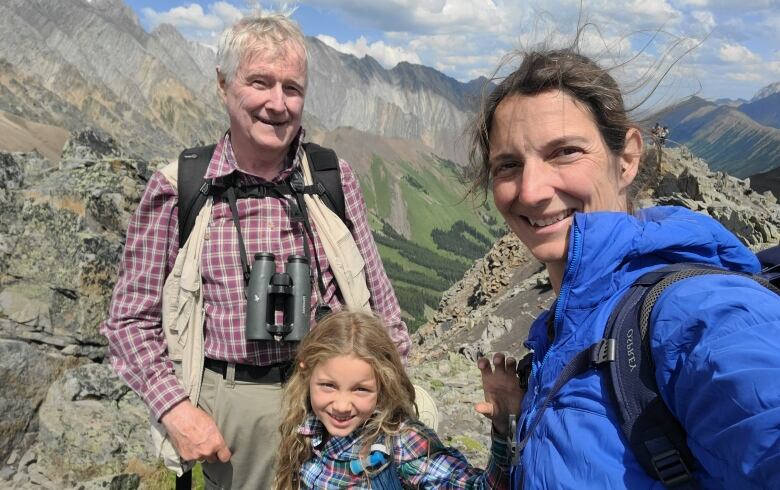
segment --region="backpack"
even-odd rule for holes
[[[177,173],[179,202],[178,211],[179,233],[179,247],[183,246],[189,236],[197,216],[206,201],[219,187],[220,183],[205,179],[205,174],[215,149],[216,145],[185,149],[179,156],[178,175]],[[302,192],[320,195],[326,205],[349,227],[349,222],[346,218],[346,210],[338,159],[334,151],[312,143],[303,143],[303,147],[313,168],[314,185],[304,187]],[[265,186],[266,192],[273,192],[284,195],[291,194],[289,181],[275,186]],[[253,194],[257,197],[264,197],[261,190],[260,195]]]
[[[696,461],[686,442],[686,433],[664,402],[659,392],[655,378],[653,361],[650,349],[650,314],[657,300],[668,286],[678,281],[691,277],[710,274],[738,275],[751,278],[780,296],[780,244],[757,254],[762,266],[762,272],[756,275],[726,270],[705,264],[687,263],[671,264],[645,274],[634,282],[610,314],[602,340],[582,350],[564,367],[529,427],[525,438],[514,446],[518,454],[525,446],[549,403],[562,386],[571,379],[593,368],[602,369],[606,376],[606,384],[618,409],[618,418],[625,441],[646,473],[667,487],[695,488],[692,474]]]

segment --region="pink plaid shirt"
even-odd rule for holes
[[[108,316],[100,330],[108,339],[111,362],[118,373],[144,400],[158,419],[169,409],[187,396],[174,374],[172,363],[167,359],[167,349],[161,326],[161,303],[163,284],[176,259],[178,248],[177,193],[164,176],[158,171],[152,177],[129,225],[123,257]],[[266,365],[291,360],[294,355],[294,346],[284,342],[246,341],[244,335],[246,304],[237,235],[229,205],[223,201],[214,205],[202,253],[201,270],[205,312],[205,357],[243,364]],[[383,267],[366,218],[366,208],[358,182],[349,165],[342,160],[340,166],[347,218],[352,225],[352,233],[365,262],[371,309],[384,319],[391,337],[404,358],[411,347],[406,326],[401,319],[399,305]],[[292,254],[303,255],[303,225],[290,222],[285,201],[269,197],[262,199],[244,199],[237,201],[241,228],[250,264],[256,252],[270,252],[275,255],[277,271],[283,271],[287,257]],[[218,143],[206,173],[206,178],[214,178],[237,172],[243,182],[259,182],[263,179],[238,171],[228,133]],[[341,307],[338,289],[313,222],[317,257],[325,286],[324,301],[337,312]],[[297,146],[296,159],[273,180],[282,182],[300,162],[302,133],[293,144]],[[313,265],[312,309],[320,293],[316,281],[316,269]]]

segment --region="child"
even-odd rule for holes
[[[493,440],[490,460],[485,471],[470,466],[458,450],[443,445],[435,433],[417,420],[413,386],[405,371],[395,347],[378,318],[367,313],[341,312],[327,317],[302,340],[297,353],[295,370],[286,387],[283,402],[286,412],[280,427],[282,437],[274,485],[277,490],[304,488],[379,488],[378,481],[389,479],[396,483],[388,488],[460,489],[509,489],[508,474],[510,458],[507,440],[510,413],[517,414],[522,394],[515,372],[514,360],[498,355],[494,357],[495,371],[484,358],[479,361],[487,401],[477,405],[477,410],[493,419]]]

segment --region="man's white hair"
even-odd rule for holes
[[[233,81],[241,61],[263,50],[272,56],[280,56],[282,52],[291,48],[298,50],[302,57],[302,61],[306,66],[308,57],[304,36],[298,25],[285,14],[274,14],[246,17],[240,20],[224,31],[220,38],[217,53],[217,71],[219,80],[229,84]]]

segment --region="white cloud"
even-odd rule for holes
[[[175,7],[166,12],[158,12],[150,8],[145,8],[141,10],[143,15],[153,27],[163,23],[171,24],[176,27],[194,27],[202,29],[212,29],[219,28],[221,24],[220,19],[215,16],[206,15],[201,6],[197,4],[192,4],[188,6]]]
[[[637,16],[635,23],[641,19],[641,22],[645,24],[649,23],[659,25],[680,18],[682,14],[665,0],[632,0],[623,4],[619,9],[624,9],[631,14]],[[616,7],[613,3],[612,8]]]
[[[243,16],[242,12],[235,6],[227,2],[221,1],[209,5],[207,14],[201,5],[194,3],[187,6],[178,6],[166,11],[156,11],[151,8],[143,8],[141,12],[145,20],[153,27],[163,23],[170,24],[178,28],[208,31],[220,31]]]
[[[719,49],[719,56],[722,61],[729,63],[741,64],[750,63],[757,63],[761,61],[760,57],[744,46],[739,44],[735,44],[724,42]]]
[[[225,24],[231,24],[244,16],[244,13],[235,6],[225,1],[220,1],[211,5],[210,8],[214,15],[222,19]]]
[[[504,9],[499,9],[492,0],[390,0],[376,1],[354,0],[318,0],[305,2],[313,5],[332,8],[341,11],[348,17],[358,22],[388,32],[396,31],[424,33],[451,33],[462,31],[494,32],[503,22]]]
[[[715,17],[712,12],[708,11],[701,10],[691,11],[691,16],[699,23],[699,27],[704,29],[706,31],[710,31],[716,26],[716,22]]]
[[[305,23],[306,35],[315,35],[334,48],[360,57],[370,55],[388,68],[403,60],[432,66],[462,81],[492,74],[502,56],[515,49],[529,49],[537,46],[562,47],[572,43],[578,24],[593,23],[580,38],[579,49],[609,67],[635,56],[621,76],[624,80],[641,79],[644,73],[660,73],[682,56],[688,45],[685,41],[675,47],[675,42],[690,37],[705,40],[702,46],[684,56],[666,79],[680,85],[701,81],[704,93],[711,87],[734,87],[734,92],[717,96],[740,97],[755,92],[758,75],[777,80],[780,73],[780,53],[776,45],[780,35],[780,0],[559,0],[297,0],[298,5],[308,5],[322,14],[325,23],[335,14],[355,32],[347,42],[338,42],[322,23]],[[246,11],[245,6],[278,8],[291,3],[281,0],[179,0],[181,6],[164,11],[144,9],[141,14],[145,26],[153,27],[162,22],[172,23],[188,38],[214,45],[214,37]],[[323,30],[312,30],[312,25],[320,25]]]
[[[709,0],[707,4],[710,9],[747,12],[757,10],[777,8],[777,0]]]
[[[751,72],[739,72],[735,73],[734,72],[728,73],[725,76],[730,79],[740,81],[760,81],[764,79],[764,77],[757,73]]]
[[[360,58],[368,55],[377,60],[379,63],[388,68],[392,68],[400,62],[405,61],[412,63],[421,64],[421,60],[416,53],[397,46],[390,46],[381,41],[369,43],[365,37],[361,36],[357,40],[341,43],[331,36],[323,35],[317,35],[318,39],[329,46],[341,52],[353,55]]]

